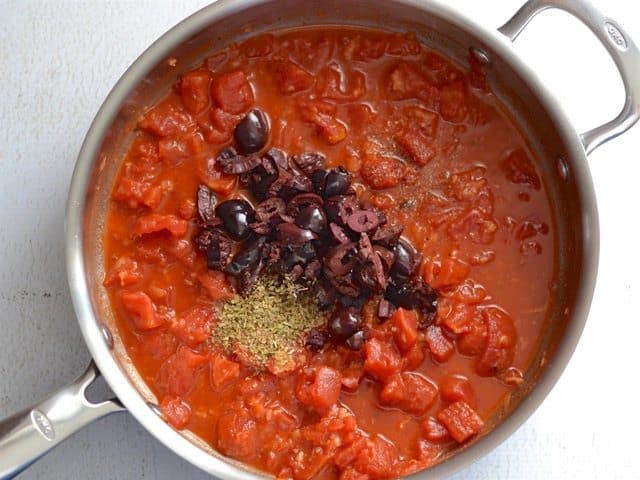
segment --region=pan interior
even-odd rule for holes
[[[118,338],[107,295],[102,287],[103,273],[102,243],[104,222],[110,191],[121,160],[128,146],[137,120],[145,110],[163,96],[180,74],[199,64],[206,55],[231,43],[263,31],[312,25],[345,25],[387,30],[415,32],[422,42],[462,65],[467,65],[470,48],[483,50],[489,58],[488,78],[494,92],[503,102],[505,109],[529,141],[529,146],[539,161],[548,193],[556,228],[556,283],[554,287],[554,302],[548,314],[546,331],[538,353],[526,375],[526,381],[512,395],[495,417],[496,422],[513,412],[544,375],[563,343],[580,299],[578,294],[581,281],[585,239],[583,233],[589,228],[582,213],[585,206],[580,183],[591,179],[584,177],[583,155],[578,155],[554,115],[545,108],[536,89],[512,68],[510,60],[500,56],[504,50],[494,38],[480,36],[481,30],[472,31],[446,10],[430,3],[392,2],[385,0],[330,0],[318,3],[283,0],[276,3],[222,1],[200,13],[210,24],[172,50],[165,49],[158,61],[147,66],[144,78],[131,79],[131,89],[112,121],[95,156],[87,161],[92,161],[83,220],[83,254],[87,282],[96,319],[111,329],[115,340],[113,354],[117,364],[147,401],[157,401],[136,372]],[[186,436],[208,452],[214,453],[208,445],[186,432]],[[563,165],[558,162],[563,162],[570,174],[564,175]],[[152,47],[157,52],[161,45]]]

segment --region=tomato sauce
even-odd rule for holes
[[[222,453],[282,478],[367,479],[396,477],[431,466],[456,445],[485,432],[482,425],[520,382],[537,350],[551,298],[556,247],[547,191],[523,136],[486,85],[478,64],[466,71],[419,43],[414,36],[355,29],[322,27],[264,34],[210,55],[200,67],[183,75],[166,97],[143,116],[114,185],[105,230],[105,283],[118,324],[118,333],[140,375],[157,396],[163,415],[174,427],[190,429]],[[323,152],[331,166],[344,166],[353,174],[358,197],[384,211],[392,222],[404,225],[404,234],[422,254],[421,276],[439,292],[437,321],[425,331],[417,331],[410,311],[399,310],[383,324],[376,320],[375,309],[365,306],[369,337],[362,352],[329,345],[319,353],[307,353],[307,368],[285,373],[256,372],[209,341],[216,322],[214,306],[234,294],[224,274],[207,270],[205,257],[196,250],[193,239],[197,229],[196,191],[203,183],[224,199],[239,195],[236,178],[224,174],[214,162],[219,150],[233,143],[234,126],[251,107],[267,112],[272,122],[269,145],[293,154],[306,151]]]

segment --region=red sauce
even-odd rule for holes
[[[554,236],[548,196],[525,140],[490,92],[477,65],[468,73],[417,42],[413,36],[342,28],[311,28],[259,36],[211,55],[201,67],[183,75],[168,96],[144,115],[114,185],[104,240],[108,290],[122,340],[137,370],[157,397],[168,423],[194,432],[224,454],[283,478],[361,479],[395,477],[436,464],[444,452],[482,432],[482,423],[499,407],[527,369],[537,349],[550,300],[549,285],[554,275]],[[371,335],[361,353],[329,345],[319,354],[308,354],[308,368],[278,375],[255,372],[211,345],[209,338],[215,323],[212,305],[234,293],[223,275],[210,272],[192,240],[197,229],[195,198],[198,185],[204,182],[222,198],[237,195],[236,179],[220,173],[213,160],[222,148],[232,143],[232,131],[245,112],[257,106],[271,117],[270,145],[294,154],[309,150],[325,153],[330,166],[342,165],[354,174],[358,196],[385,211],[391,221],[405,225],[404,233],[423,254],[422,276],[439,292],[439,310],[435,325],[417,332],[411,312],[401,311],[380,325],[371,309],[365,308]]]

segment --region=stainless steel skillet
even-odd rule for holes
[[[259,478],[258,474],[218,455],[196,438],[173,431],[157,414],[153,397],[132,367],[117,336],[109,306],[100,285],[102,278],[102,226],[109,191],[122,153],[140,111],[155,101],[180,73],[192,66],[207,52],[244,37],[236,32],[250,32],[312,24],[340,24],[415,31],[425,43],[464,64],[470,48],[488,64],[489,81],[529,138],[540,159],[559,230],[559,289],[549,317],[548,333],[539,356],[527,374],[527,382],[515,394],[507,409],[497,417],[495,429],[427,472],[415,474],[416,478],[445,476],[465,466],[491,450],[518,428],[543,400],[567,364],[586,321],[596,275],[598,255],[598,221],[593,186],[585,156],[593,149],[628,129],[638,120],[640,109],[634,90],[640,89],[640,54],[620,25],[597,12],[583,0],[530,0],[497,32],[486,30],[444,5],[430,1],[404,0],[333,0],[319,1],[283,0],[221,0],[190,17],[162,37],[137,60],[116,85],[98,113],[88,133],[78,159],[70,190],[67,212],[67,265],[71,292],[80,327],[97,366],[119,399],[96,404],[85,399],[84,391],[99,372],[94,364],[75,382],[44,401],[0,423],[0,479],[14,475],[79,428],[93,420],[126,407],[152,434],[188,461],[221,478]],[[584,22],[601,41],[619,68],[626,91],[624,108],[614,120],[579,136],[531,70],[517,57],[510,45],[531,18],[546,8],[562,8]]]

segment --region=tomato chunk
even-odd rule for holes
[[[426,331],[426,341],[432,356],[437,362],[446,362],[454,352],[454,346],[452,342],[444,336],[441,327],[434,325],[430,325]]]
[[[404,180],[406,173],[406,166],[400,161],[392,158],[377,156],[367,156],[364,161],[360,173],[365,182],[374,189],[382,189],[394,187],[398,185]]]
[[[181,237],[185,235],[188,229],[189,224],[187,220],[182,219],[175,215],[171,214],[150,214],[139,217],[134,227],[133,231],[135,236],[141,236],[147,234],[156,233],[165,230],[175,237]]]
[[[213,80],[211,90],[211,95],[219,106],[226,112],[233,114],[240,114],[248,110],[254,101],[254,97],[252,88],[246,77],[245,73],[241,70],[237,70],[232,72],[222,74]]]
[[[377,379],[384,380],[396,373],[401,369],[401,358],[395,349],[385,341],[376,338],[372,338],[365,343],[365,363],[364,365],[365,371]]]
[[[256,422],[244,408],[236,408],[227,411],[222,414],[218,420],[216,429],[217,447],[223,454],[238,459],[242,459],[251,456],[258,446],[258,434]]]
[[[539,190],[541,186],[541,181],[531,160],[523,149],[517,149],[508,154],[508,155],[502,163],[502,168],[507,178],[512,182],[516,184],[521,184]]]
[[[296,396],[300,402],[317,410],[322,411],[326,410],[337,402],[339,398],[341,389],[341,376],[339,372],[333,368],[323,365],[316,367],[308,368],[299,375],[296,386]]]
[[[438,394],[437,387],[430,381],[421,375],[413,372],[404,372],[393,375],[389,379],[380,393],[380,401],[382,405],[391,406],[396,407],[408,413],[419,415],[424,414],[434,402]]]
[[[155,307],[147,294],[143,292],[123,292],[120,298],[125,309],[130,315],[135,327],[139,330],[150,330],[158,327],[163,323],[163,319],[156,313]]]
[[[208,356],[194,352],[188,346],[181,345],[176,352],[165,361],[160,367],[156,376],[155,383],[159,390],[169,395],[182,396],[186,395],[192,388],[202,367],[208,362]]]
[[[410,128],[397,137],[396,140],[407,153],[414,162],[420,165],[425,165],[436,156],[436,152],[433,139],[425,137],[417,128]]]
[[[457,401],[440,412],[437,417],[440,422],[446,427],[452,437],[459,443],[463,442],[480,431],[484,424],[482,420],[475,411],[465,401]]]
[[[335,105],[320,101],[313,101],[302,104],[302,117],[304,121],[314,123],[320,136],[328,143],[332,145],[336,144],[344,140],[347,136],[347,130],[345,125],[335,117]]]
[[[442,261],[438,273],[431,282],[431,286],[438,289],[457,285],[464,281],[470,271],[470,266],[465,262],[461,260],[453,258],[447,258]]]
[[[222,390],[231,384],[234,380],[238,378],[240,373],[240,364],[228,359],[222,354],[214,354],[210,363],[210,380],[215,390]]]
[[[170,328],[173,334],[185,344],[194,347],[203,342],[210,337],[214,322],[213,310],[209,307],[201,307],[197,306],[188,310],[184,313],[172,320]]]
[[[285,94],[290,94],[306,90],[312,87],[314,81],[314,77],[303,69],[291,62],[288,61],[279,63],[276,67],[276,80],[280,93]]]
[[[394,95],[402,99],[411,98],[418,98],[424,100],[428,107],[432,108],[436,107],[439,101],[440,93],[437,87],[431,85],[424,75],[406,62],[401,62],[390,74],[388,87],[390,92]]]
[[[505,312],[497,308],[491,307],[482,311],[487,330],[487,339],[486,346],[476,365],[476,370],[480,375],[487,376],[491,376],[511,366],[515,352],[516,338],[516,333],[512,318]]]
[[[445,401],[450,402],[463,401],[473,408],[475,408],[477,404],[476,397],[472,386],[469,380],[465,376],[451,374],[445,377],[439,382],[441,396]]]
[[[209,89],[210,75],[206,70],[202,69],[189,72],[183,75],[180,82],[180,90],[183,104],[187,110],[193,114],[198,114],[205,110],[209,103]]]
[[[114,265],[105,276],[104,284],[105,286],[114,285],[118,285],[122,287],[133,285],[139,281],[141,277],[141,273],[139,270],[138,263],[129,257],[123,256],[118,259]]]
[[[140,128],[150,133],[159,137],[177,136],[188,131],[194,125],[193,118],[179,106],[167,99],[148,111],[143,117],[138,124]]]
[[[435,443],[443,443],[449,441],[451,437],[450,436],[448,430],[438,420],[433,417],[429,417],[421,423],[421,427],[424,437],[428,440]]]
[[[354,466],[358,471],[368,475],[372,478],[387,478],[393,476],[394,469],[399,459],[397,448],[391,443],[376,435],[372,438],[366,440],[365,448],[361,449],[353,463]]]
[[[168,423],[177,429],[182,429],[186,427],[191,417],[191,409],[188,404],[178,397],[174,396],[164,396],[160,403],[159,407]]]
[[[416,313],[412,310],[406,310],[402,308],[398,308],[394,313],[391,318],[395,328],[394,333],[394,339],[397,346],[402,353],[408,353],[416,343],[418,335],[417,325],[418,321]]]

